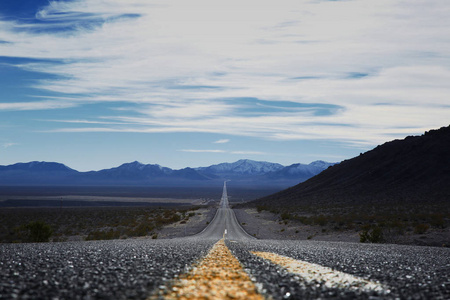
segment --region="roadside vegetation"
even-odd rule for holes
[[[258,212],[267,211],[279,215],[280,222],[287,224],[298,223],[296,224],[315,226],[322,228],[320,232],[332,234],[334,232],[352,231],[359,232],[360,242],[365,243],[397,243],[404,235],[426,235],[434,231],[438,231],[450,227],[450,207],[449,203],[438,203],[431,205],[409,204],[396,205],[396,204],[380,206],[357,205],[353,206],[341,206],[337,205],[324,207],[311,205],[291,207],[287,210],[280,209],[279,207],[258,205],[256,208]]]
[[[166,225],[177,222],[185,222],[191,218],[200,207],[166,208],[128,207],[86,207],[84,208],[16,208],[0,209],[0,243],[64,241],[71,240],[97,240],[122,239],[147,236],[154,239],[158,238],[158,230]]]

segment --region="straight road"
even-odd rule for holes
[[[214,218],[209,225],[205,230],[198,234],[192,237],[192,238],[200,240],[209,239],[217,240],[221,238],[236,240],[243,240],[256,239],[249,235],[239,224],[237,220],[234,212],[229,206],[229,202],[227,193],[226,182],[224,184],[222,196],[219,205],[219,207]]]
[[[319,298],[344,299],[450,299],[450,248],[420,247],[394,245],[327,242],[258,240],[248,235],[241,227],[228,203],[225,183],[220,206],[214,219],[204,231],[192,237],[168,240],[126,240],[31,244],[0,244],[0,299],[156,299],[163,298],[174,299],[181,295],[191,298],[206,295],[211,298],[270,299],[315,299]]]

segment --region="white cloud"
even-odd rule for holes
[[[240,155],[265,155],[268,153],[257,151],[232,151],[229,153],[233,154]]]
[[[267,153],[259,151],[236,151],[216,150],[210,150],[192,149],[184,149],[180,150],[177,150],[181,152],[200,153],[226,153],[238,155],[266,155]]]
[[[181,149],[183,150],[178,150],[182,152],[199,153],[225,153],[225,151],[221,150],[207,150],[191,149]]]
[[[77,104],[70,102],[57,101],[53,101],[49,100],[49,101],[24,102],[16,102],[4,103],[0,103],[0,110],[17,110],[19,111],[24,110],[22,111],[29,110],[41,110],[56,109],[69,108],[77,106]]]
[[[230,142],[230,140],[228,139],[222,139],[218,140],[212,143],[221,144],[222,144]]]
[[[389,139],[448,125],[450,85],[450,4],[449,0],[309,1],[237,1],[213,2],[204,0],[134,1],[113,0],[109,1],[89,0],[68,2],[52,2],[38,13],[41,23],[25,25],[10,21],[0,21],[0,40],[9,42],[0,44],[1,55],[57,61],[62,63],[36,62],[17,65],[22,69],[56,75],[57,79],[36,82],[33,87],[63,94],[79,94],[76,100],[66,99],[21,103],[0,103],[0,110],[34,110],[68,108],[85,103],[102,103],[119,102],[125,107],[130,103],[134,106],[118,117],[98,116],[101,120],[72,121],[73,127],[78,123],[105,125],[92,128],[76,127],[54,129],[59,132],[204,132],[286,140],[309,139],[331,139],[359,145],[374,145]],[[290,101],[294,103],[339,105],[342,109],[328,115],[315,114],[312,110],[267,110],[258,113],[228,100],[234,97],[252,97],[269,101]],[[50,27],[78,23],[70,33],[53,32],[41,33]],[[93,18],[105,20],[101,25],[80,26]],[[139,14],[140,17],[116,18],[124,14]],[[357,72],[367,76],[351,76]]]
[[[113,125],[104,127],[74,128],[61,128],[53,131],[62,132],[134,132],[147,133],[192,132],[203,132],[241,136],[250,136],[275,140],[315,140],[322,139],[340,141],[352,145],[368,147],[396,138],[400,138],[412,133],[419,134],[434,127],[435,119],[444,120],[448,115],[448,111],[440,106],[425,106],[382,104],[376,105],[365,105],[351,106],[335,115],[316,116],[310,112],[304,114],[292,113],[286,113],[278,115],[232,116],[225,116],[208,118],[178,119],[156,118],[152,116],[134,117],[110,117],[111,123],[117,122],[124,125]],[[410,121],[421,119],[421,124]]]
[[[19,144],[16,143],[7,142],[5,143],[0,144],[2,149],[3,148],[5,149]]]
[[[63,123],[82,124],[94,124],[113,125],[123,125],[127,123],[119,122],[111,122],[105,121],[87,120],[57,120],[45,119],[40,121],[52,122]]]

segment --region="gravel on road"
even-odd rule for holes
[[[107,241],[23,244],[0,244],[0,299],[145,299],[156,289],[175,276],[187,271],[195,261],[207,254],[215,240],[189,240],[185,239],[169,240],[147,240],[117,240]]]
[[[385,244],[381,245],[352,243],[315,241],[269,240],[234,241],[228,240],[227,244],[234,255],[239,259],[251,276],[261,283],[266,294],[270,295],[277,299],[315,299],[319,298],[350,299],[450,299],[450,282],[448,275],[450,271],[450,249],[446,248],[393,245]],[[271,252],[291,258],[327,267],[368,280],[380,283],[390,288],[381,293],[375,291],[369,292],[327,287],[323,282],[309,282],[279,266],[251,253],[251,251]]]

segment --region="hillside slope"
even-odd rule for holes
[[[396,140],[388,142],[354,158],[333,166],[306,181],[288,189],[267,197],[253,201],[252,205],[261,205],[283,207],[314,205],[334,205],[373,204],[373,205],[411,203],[437,203],[450,201],[450,126],[426,132],[423,136],[408,137],[402,140]]]

